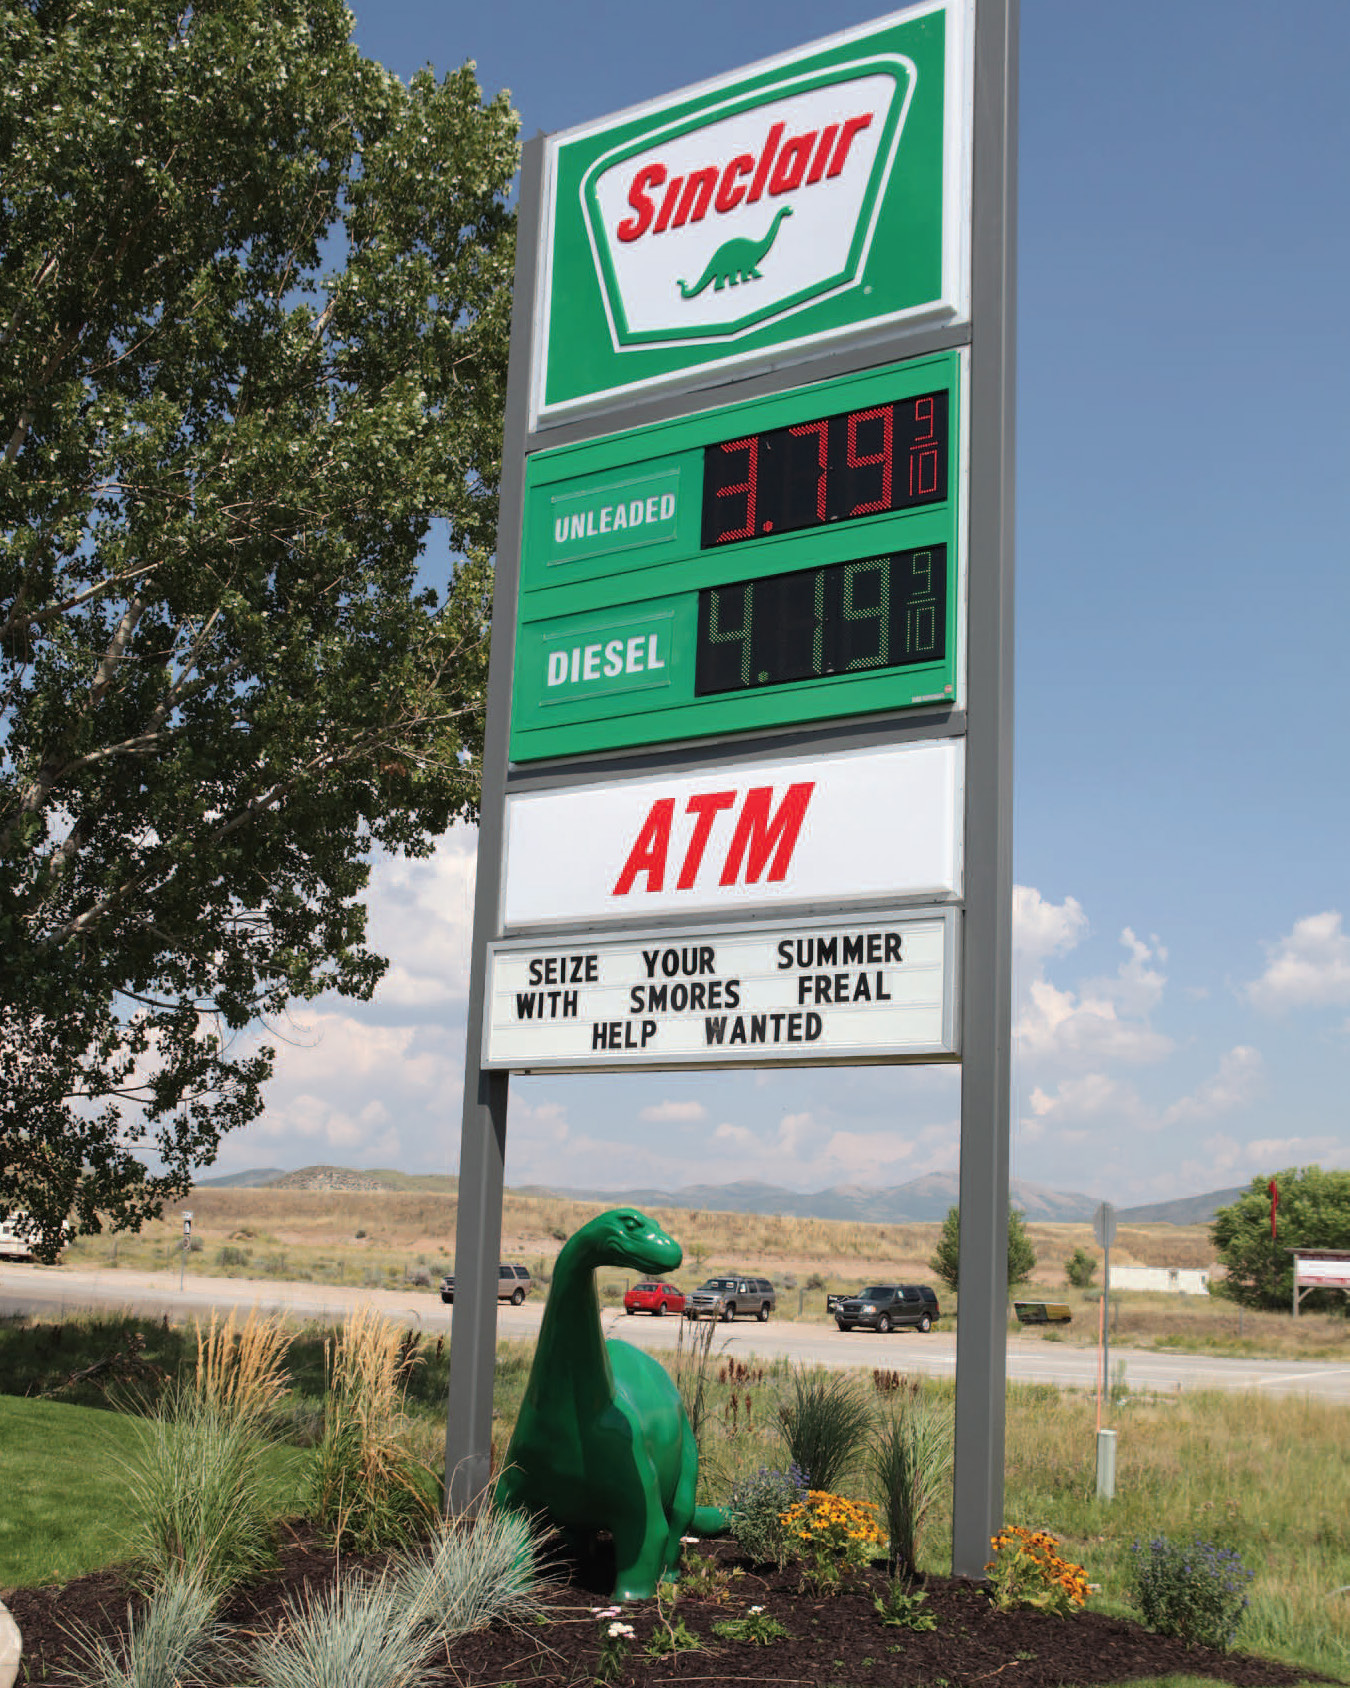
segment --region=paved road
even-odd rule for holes
[[[32,1313],[60,1317],[87,1309],[115,1307],[174,1318],[257,1305],[303,1318],[337,1319],[358,1304],[367,1304],[433,1332],[448,1332],[451,1310],[430,1293],[188,1276],[180,1294],[177,1273],[93,1270],[0,1263],[0,1313]],[[955,1376],[955,1337],[949,1333],[898,1332],[884,1337],[864,1332],[840,1333],[832,1326],[776,1319],[764,1324],[749,1321],[717,1326],[712,1345],[715,1356],[772,1358],[837,1367],[876,1367],[941,1376]],[[1215,1358],[1112,1347],[1112,1374],[1122,1365],[1131,1390],[1170,1394],[1193,1389],[1257,1390],[1271,1394],[1302,1394],[1350,1406],[1350,1363]],[[1095,1387],[1096,1351],[1046,1343],[1040,1336],[1016,1334],[1008,1339],[1008,1376],[1014,1380],[1066,1388]],[[684,1320],[605,1312],[606,1330],[647,1349],[668,1350],[676,1345]],[[532,1300],[521,1307],[499,1306],[498,1336],[532,1338],[538,1331],[543,1303]]]

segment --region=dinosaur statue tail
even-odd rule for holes
[[[727,1516],[722,1508],[706,1506],[696,1506],[692,1523],[693,1531],[702,1537],[712,1537],[726,1534],[728,1529]]]
[[[696,298],[709,285],[712,275],[711,269],[702,279],[691,288],[682,280],[678,280],[677,284],[682,298],[686,300]]]

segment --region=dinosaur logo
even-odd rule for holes
[[[686,300],[697,298],[711,282],[715,291],[728,285],[735,286],[744,281],[762,279],[758,266],[767,256],[775,241],[782,221],[792,214],[792,206],[784,206],[777,212],[766,236],[760,242],[734,236],[722,244],[709,260],[702,275],[691,289],[683,280],[676,281],[681,297]]]
[[[776,85],[756,87],[625,142],[598,157],[580,180],[581,210],[615,350],[693,341],[724,342],[860,284],[918,76],[913,61],[899,53],[879,53],[852,63],[793,73]]]

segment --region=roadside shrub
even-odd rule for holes
[[[222,1246],[216,1251],[215,1262],[217,1266],[226,1269],[243,1267],[248,1263],[251,1251],[228,1244]]]
[[[211,1592],[195,1577],[171,1576],[138,1612],[130,1613],[127,1633],[120,1643],[110,1644],[90,1631],[75,1631],[74,1652],[78,1667],[78,1680],[89,1688],[172,1688],[228,1672],[237,1659],[223,1631],[213,1622],[215,1602]]]
[[[804,1473],[794,1464],[785,1471],[760,1466],[758,1472],[733,1486],[725,1509],[729,1532],[742,1551],[756,1564],[774,1563],[781,1569],[785,1564],[790,1552],[782,1519],[784,1514],[806,1497],[809,1485]]]
[[[855,1460],[871,1423],[868,1405],[854,1379],[842,1374],[806,1375],[799,1371],[793,1375],[794,1398],[779,1404],[777,1419],[790,1461],[805,1475],[812,1489],[831,1491]]]
[[[1028,1607],[1066,1616],[1086,1602],[1087,1580],[1084,1568],[1057,1555],[1058,1539],[1046,1531],[1034,1531],[1012,1524],[990,1539],[995,1556],[989,1565],[992,1598],[1001,1611],[1010,1611]]]
[[[312,1492],[312,1515],[321,1532],[336,1545],[365,1553],[406,1546],[434,1524],[438,1513],[430,1492],[436,1479],[407,1449],[404,1399],[409,1373],[421,1358],[395,1325],[366,1307],[351,1312],[334,1347],[325,1342],[326,1391],[324,1425]]]
[[[288,1603],[285,1622],[265,1638],[252,1655],[250,1680],[262,1688],[420,1688],[431,1679],[430,1641],[401,1592],[388,1578],[372,1584],[349,1577],[301,1603]]]
[[[918,1551],[927,1517],[950,1479],[953,1459],[953,1419],[936,1401],[917,1395],[877,1428],[872,1442],[872,1472],[882,1516],[889,1538],[889,1558],[892,1574],[911,1579],[918,1574]]]
[[[1066,1260],[1065,1267],[1066,1279],[1071,1286],[1081,1289],[1087,1289],[1091,1284],[1097,1263],[1095,1256],[1079,1245]]]
[[[263,1445],[251,1420],[230,1416],[216,1401],[181,1386],[169,1391],[146,1421],[141,1453],[127,1465],[127,1482],[131,1553],[156,1586],[174,1579],[194,1579],[213,1599],[274,1563],[274,1529],[267,1505],[262,1466]]]
[[[1131,1598],[1147,1628],[1162,1635],[1179,1638],[1186,1643],[1225,1650],[1232,1644],[1248,1604],[1246,1588],[1255,1574],[1244,1566],[1238,1553],[1197,1537],[1185,1546],[1160,1535],[1144,1545],[1136,1541],[1131,1548]]]

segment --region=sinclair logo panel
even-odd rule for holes
[[[566,924],[613,926],[685,915],[736,914],[767,908],[851,902],[952,901],[962,895],[963,740],[946,739],[822,757],[796,758],[508,795],[501,931],[516,932]]]
[[[534,419],[612,400],[651,385],[689,384],[690,377],[878,324],[961,314],[965,308],[965,229],[968,201],[968,159],[964,150],[969,0],[948,0],[894,17],[553,140],[546,155],[545,220]]]

